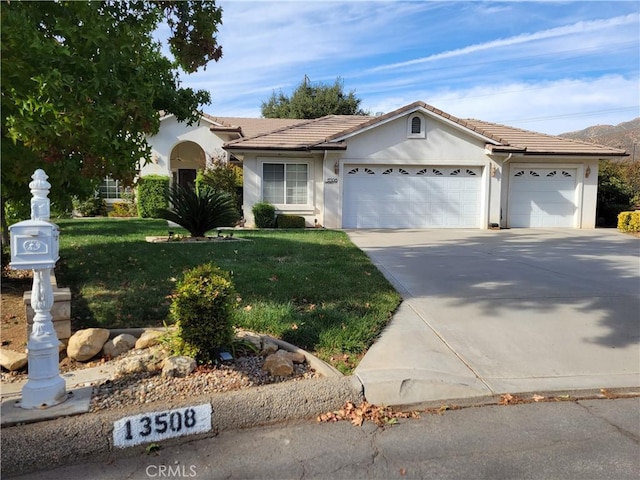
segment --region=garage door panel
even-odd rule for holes
[[[577,197],[576,168],[523,168],[516,165],[512,166],[510,195],[509,202],[509,226],[514,227],[574,227],[577,208]]]
[[[418,228],[441,227],[468,227],[475,228],[479,226],[481,171],[480,167],[401,167],[383,166],[379,167],[347,166],[343,196],[343,227],[348,228]]]

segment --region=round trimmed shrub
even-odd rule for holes
[[[274,227],[275,223],[275,208],[272,204],[265,202],[261,202],[253,205],[252,210],[253,216],[254,214],[255,223],[258,228],[270,228]]]
[[[235,304],[235,289],[230,279],[230,274],[208,262],[185,272],[183,278],[178,282],[171,307],[171,315],[176,320],[177,332],[173,347],[179,354],[188,354],[195,357],[198,362],[203,363],[216,362],[216,350],[230,345],[233,339],[232,310]]]

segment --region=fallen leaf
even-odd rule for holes
[[[401,476],[405,476],[407,472],[407,470],[405,468],[401,468],[399,472]]]
[[[252,310],[252,306],[250,305],[248,305],[244,307],[244,310],[247,311],[247,312]]]
[[[531,398],[536,402],[537,402],[541,401],[545,399],[545,398],[546,397],[536,394]]]

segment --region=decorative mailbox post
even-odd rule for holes
[[[49,222],[50,210],[50,202],[48,196],[51,185],[47,181],[48,176],[39,168],[32,176],[33,181],[29,185],[32,194],[31,205],[31,220],[22,221],[9,227],[11,243],[11,258],[10,267],[17,270],[33,270],[33,284],[31,298],[31,306],[35,313],[32,330],[27,344],[28,352],[28,380],[22,390],[21,407],[27,409],[50,407],[66,400],[65,381],[60,375],[59,364],[59,343],[52,321],[51,311],[54,299],[50,275],[59,257],[59,231],[57,226]]]

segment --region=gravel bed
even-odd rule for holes
[[[297,381],[321,376],[304,364],[294,364],[294,374],[290,377],[273,377],[261,369],[265,359],[259,356],[239,357],[230,363],[217,366],[200,366],[191,374],[185,378],[162,377],[159,372],[131,374],[106,380],[94,386],[91,407],[92,412],[107,409],[115,409],[169,399],[186,399],[194,396],[236,390],[286,381]]]

